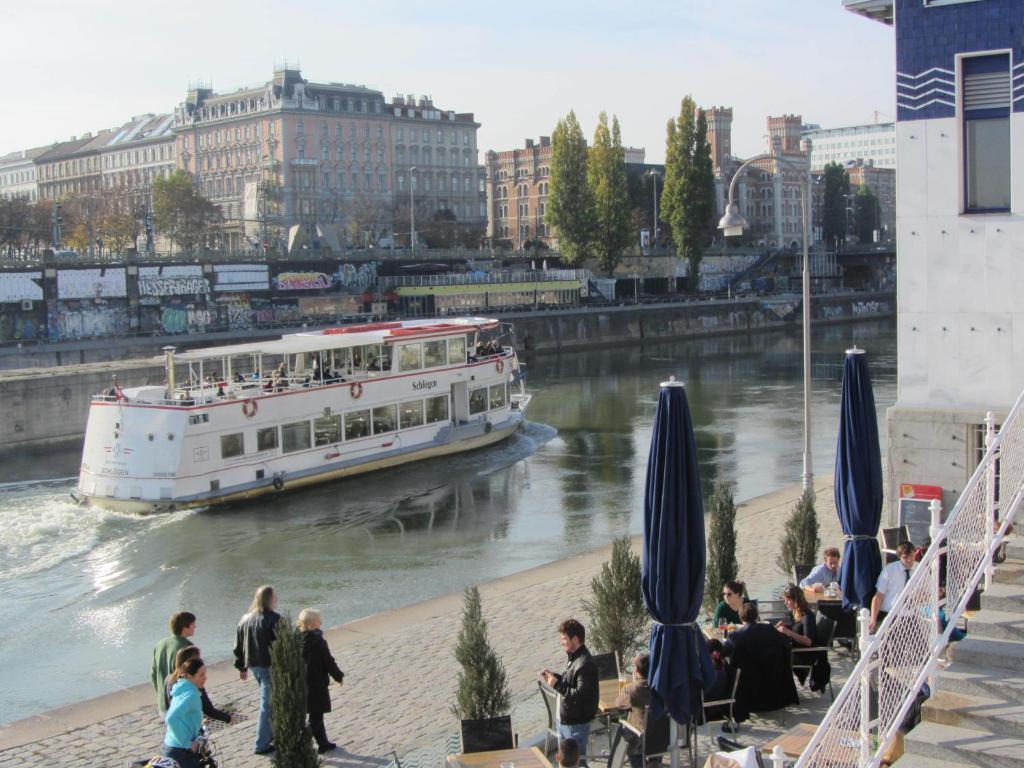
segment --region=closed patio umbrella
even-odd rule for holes
[[[656,717],[666,710],[676,723],[686,723],[700,715],[699,692],[710,660],[701,631],[696,622],[703,597],[705,572],[705,536],[703,504],[692,421],[684,387],[673,379],[662,384],[653,430],[645,488],[642,564],[642,588],[646,606],[655,623],[651,631],[649,681],[652,692],[652,712]]]
[[[847,351],[844,364],[841,407],[834,478],[834,499],[845,540],[840,576],[844,608],[868,606],[875,591],[875,583],[882,567],[881,557],[877,541],[883,497],[881,460],[875,403],[866,357],[863,351],[855,347]]]

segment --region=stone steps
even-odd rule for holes
[[[1005,669],[986,668],[981,666],[958,663],[941,673],[938,678],[938,691],[950,691],[983,698],[1002,698],[1008,702],[1024,705],[1024,673],[1015,674]]]
[[[989,609],[1020,614],[1024,614],[1024,589],[1019,585],[993,582],[990,587],[982,593],[981,601],[982,609]]]
[[[922,705],[922,717],[929,722],[972,729],[1008,737],[1024,739],[1024,705],[1017,703],[1010,703],[998,698],[971,696],[948,690],[940,690]]]
[[[1024,768],[1024,739],[993,734],[989,732],[930,722],[922,722],[904,737],[904,753],[955,763],[959,765],[972,765],[981,768]],[[902,768],[902,757],[895,765]]]
[[[895,765],[899,768],[979,768],[975,763],[966,763],[959,759],[955,761],[942,760],[915,754],[905,754],[898,761]]]
[[[1024,585],[1024,561],[1013,559],[1007,559],[1005,562],[998,565],[995,571],[993,579],[995,583],[1008,584]]]
[[[991,667],[1018,672],[1024,671],[1024,643],[1016,641],[986,638],[974,636],[969,632],[968,637],[961,642],[949,644],[949,655],[951,659],[966,666],[977,666]]]
[[[968,620],[967,628],[970,635],[984,638],[1017,641],[1024,641],[1024,614],[1014,612],[984,609]]]

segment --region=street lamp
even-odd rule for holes
[[[653,221],[653,246],[657,248],[658,232],[657,197],[657,180],[662,174],[654,168],[646,172],[652,179]]]
[[[812,182],[808,163],[801,197],[802,239],[803,266],[802,271],[802,320],[803,352],[804,427],[803,464],[802,485],[804,491],[814,494],[811,449],[811,380],[810,357],[810,280],[809,257],[809,202]],[[749,159],[736,170],[730,183],[727,208],[718,225],[726,237],[740,235],[749,224],[740,212],[734,200],[735,187],[742,171],[752,163],[768,160],[773,160],[796,169],[802,173],[806,171],[800,165],[780,155],[762,154]]]
[[[414,189],[413,174],[417,169],[416,165],[409,168],[409,181],[410,203],[410,230],[411,234],[410,241],[410,248],[413,253],[415,251],[416,243],[415,223],[414,200]]]

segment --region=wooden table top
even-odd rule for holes
[[[817,592],[810,588],[804,588],[803,590],[805,598],[809,604],[814,604],[821,600],[832,601],[838,601],[842,599],[841,594],[833,596],[829,596],[826,592]]]
[[[447,757],[448,764],[454,768],[497,768],[513,766],[517,768],[552,768],[551,764],[542,751],[536,747],[461,754],[452,754]]]
[[[603,713],[623,708],[615,706],[619,695],[620,689],[619,680],[615,679],[599,680],[599,710]]]
[[[762,752],[771,753],[776,745],[780,746],[785,756],[792,758],[799,758],[806,749],[818,726],[811,723],[800,723],[789,730],[765,744],[761,748]],[[845,745],[846,736],[840,740],[843,762],[850,761],[856,764],[859,752],[855,744],[859,742],[858,734],[851,731],[849,733],[850,745]]]

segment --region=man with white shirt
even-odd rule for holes
[[[818,564],[806,577],[799,582],[799,586],[806,589],[811,589],[818,593],[823,593],[828,586],[834,582],[839,583],[839,575],[840,553],[837,547],[829,547],[824,550],[822,563]]]
[[[876,583],[876,592],[871,601],[871,620],[868,628],[870,633],[874,633],[878,625],[891,610],[899,594],[909,581],[916,562],[915,557],[915,547],[910,541],[903,541],[896,548],[899,559],[883,567]]]

